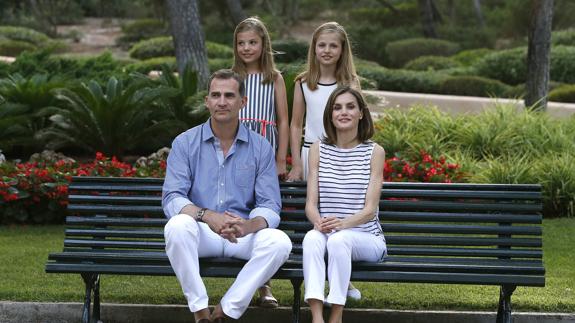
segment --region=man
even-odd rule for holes
[[[169,220],[165,227],[166,252],[197,322],[223,322],[226,317],[237,319],[244,313],[256,289],[270,279],[290,255],[292,244],[286,234],[276,229],[280,220],[281,203],[273,150],[265,138],[241,125],[239,121],[239,111],[246,103],[243,79],[231,70],[219,70],[210,77],[205,102],[211,116],[208,121],[181,134],[174,140],[169,156],[162,201],[164,211]],[[206,290],[199,273],[199,257],[233,257],[248,260],[233,284],[210,316]]]

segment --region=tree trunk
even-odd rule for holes
[[[232,18],[234,25],[238,24],[242,21],[247,18],[246,14],[243,10],[240,0],[226,0],[226,2],[227,6]]]
[[[420,13],[421,21],[423,29],[423,33],[425,37],[433,38],[437,38],[437,35],[435,31],[434,24],[434,17],[432,0],[418,0],[418,4]]]
[[[525,106],[534,110],[540,110],[545,111],[547,107],[547,99],[550,70],[550,61],[551,31],[553,11],[553,0],[531,0],[531,16],[529,28],[528,43],[528,53],[527,57],[528,71],[526,86]]]
[[[209,71],[203,31],[200,22],[200,17],[198,4],[197,0],[168,0],[167,3],[169,20],[175,49],[178,71],[182,76],[186,65],[191,64],[193,70],[197,71],[199,88],[205,87],[209,78]]]
[[[482,12],[481,5],[481,0],[473,0],[473,5],[476,16],[480,27],[483,28],[485,27],[485,24]]]
[[[450,25],[453,26],[455,25],[456,21],[456,9],[454,0],[448,0],[447,3],[447,5],[449,9],[448,13],[449,17]]]

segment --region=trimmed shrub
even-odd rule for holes
[[[509,88],[509,89],[504,96],[510,98],[521,98],[525,96],[526,92],[525,84],[518,84],[520,85],[513,86]],[[564,83],[552,81],[549,81],[549,92],[551,92],[556,89],[558,88],[567,85]]]
[[[160,71],[163,65],[167,65],[170,70],[174,71],[178,70],[177,69],[176,57],[157,57],[134,63],[125,66],[125,71],[130,72],[138,72],[143,74],[147,74],[151,71]],[[213,72],[220,69],[226,68],[230,68],[232,65],[232,59],[221,59],[209,59],[208,62],[210,71]]]
[[[431,71],[448,69],[453,68],[460,66],[458,62],[448,57],[438,56],[421,56],[405,64],[404,68],[409,70],[424,71]]]
[[[485,48],[480,48],[476,49],[464,50],[450,57],[461,64],[465,66],[471,66],[490,53],[493,52],[491,49]]]
[[[459,45],[450,41],[438,39],[418,38],[410,38],[412,39],[407,39],[395,41],[388,43],[385,48],[386,51],[389,56],[391,66],[397,67],[402,66],[407,62],[421,56],[431,55],[436,56],[450,56],[459,51]]]
[[[293,40],[280,40],[272,42],[272,47],[275,52],[274,55],[274,60],[279,63],[290,63],[296,61],[306,61],[309,44],[301,41]]]
[[[383,29],[376,25],[358,24],[355,23],[345,27],[348,31],[353,50],[361,58],[374,61],[384,66],[390,66],[390,61],[389,56],[385,50],[383,50],[389,42],[410,38],[417,37],[421,32],[414,26]]]
[[[22,41],[12,40],[0,40],[0,56],[9,56],[14,57],[25,51],[32,51],[36,49],[36,46],[30,43]]]
[[[146,40],[141,41],[137,43],[131,48],[128,55],[132,58],[143,60],[158,57],[174,56],[175,55],[172,37],[168,36],[163,37],[157,37]]]
[[[446,74],[396,69],[389,69],[384,67],[360,66],[357,66],[358,74],[363,77],[375,81],[379,90],[406,92],[431,93],[439,93],[441,82],[448,77]]]
[[[219,58],[224,59],[229,59],[233,58],[234,52],[233,53],[233,48],[226,45],[221,44],[213,42],[206,42],[206,48],[209,60],[210,59],[215,59]]]
[[[498,80],[511,85],[517,85],[525,82],[527,71],[527,64],[526,59],[527,55],[527,51],[526,47],[522,47],[500,51],[489,54],[475,64],[478,75],[489,78]]]
[[[571,46],[575,46],[575,28],[568,28],[570,29],[561,30],[552,32],[552,37],[551,41],[553,46],[562,45]]]
[[[132,47],[129,52],[130,57],[137,59],[144,60],[157,57],[175,56],[174,46],[172,41],[172,37],[168,36],[166,37],[157,37],[139,42]],[[228,46],[211,42],[206,42],[206,49],[209,58],[233,58],[233,49]]]
[[[565,85],[560,87],[559,87],[551,91],[550,92],[548,98],[549,101],[560,102],[575,103],[575,85]]]
[[[563,46],[561,45],[559,46],[552,47],[551,51],[550,66],[550,79],[554,81],[572,84],[575,83],[575,46]]]
[[[177,70],[177,66],[175,57],[157,57],[137,62],[125,66],[125,72],[136,72],[144,74],[148,74],[151,71],[160,71],[163,65],[167,65],[169,69],[173,71]]]
[[[7,26],[0,26],[0,36],[8,39],[26,42],[38,46],[48,43],[52,40],[46,35],[35,30],[23,27]]]
[[[492,28],[465,27],[464,25],[459,25],[455,28],[449,24],[439,24],[436,29],[441,38],[447,40],[451,41],[460,45],[462,49],[470,49],[486,47],[491,48],[493,47],[498,34],[497,31]]]
[[[67,46],[64,42],[53,40],[46,35],[42,33],[29,28],[22,27],[6,26],[0,26],[0,39],[6,39],[14,41],[24,42],[32,45],[36,48],[40,48],[49,50],[55,52],[61,52],[65,50]]]
[[[479,61],[475,66],[477,73],[481,76],[499,80],[507,84],[514,85],[525,83],[527,75],[527,47],[518,48],[496,52],[488,55]],[[569,46],[557,46],[551,48],[550,69],[550,78],[554,81],[566,83],[575,83],[575,62],[572,57],[575,57],[575,47]]]
[[[233,63],[233,59],[229,58],[213,58],[215,59],[210,59],[208,60],[209,70],[212,72],[214,72],[221,69],[228,69],[232,67]]]
[[[444,80],[441,84],[441,93],[456,95],[475,96],[488,96],[500,97],[505,95],[510,90],[509,86],[499,81],[482,77],[474,76],[457,76],[455,77],[450,77]]]
[[[133,43],[138,42],[142,40],[167,35],[167,25],[163,22],[159,20],[155,19],[140,19],[121,26],[123,34],[122,36],[118,38],[117,43],[121,45],[129,45]]]

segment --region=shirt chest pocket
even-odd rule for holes
[[[234,181],[236,185],[242,188],[251,188],[254,186],[256,174],[256,168],[254,164],[236,164],[234,171]]]

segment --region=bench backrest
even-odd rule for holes
[[[416,257],[423,256],[452,257],[496,259],[542,259],[541,223],[542,199],[540,185],[458,184],[412,183],[385,183],[381,193],[380,208],[380,218],[388,245],[390,257]],[[161,190],[163,179],[133,178],[74,177],[69,189],[70,193],[68,210],[73,216],[67,217],[65,250],[78,250],[108,249],[120,252],[137,249],[164,252],[163,227],[166,222],[161,206]],[[304,215],[306,183],[281,183],[283,209],[280,228],[288,233],[294,244],[293,252],[296,256],[301,253],[301,242],[306,232],[312,228]]]

